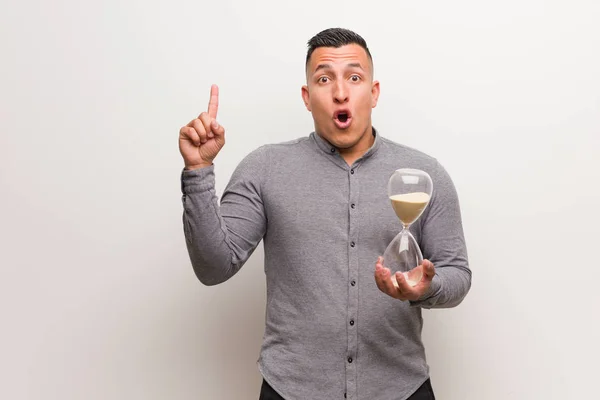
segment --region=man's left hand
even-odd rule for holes
[[[422,278],[415,286],[411,286],[406,280],[405,275],[401,272],[396,272],[395,276],[397,283],[397,287],[394,282],[390,270],[383,266],[383,257],[379,257],[376,264],[375,273],[376,284],[381,291],[394,298],[401,300],[419,300],[427,291],[435,274],[435,270],[434,266],[429,260],[425,260],[418,266],[408,272],[410,275],[422,273]]]

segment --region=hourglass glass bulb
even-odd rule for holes
[[[407,283],[412,286],[416,286],[422,277],[422,270],[417,268],[423,261],[421,250],[416,240],[409,230],[410,226],[420,217],[430,201],[433,188],[431,177],[424,171],[416,169],[405,168],[394,171],[388,182],[388,195],[393,209],[402,224],[402,229],[390,243],[384,254],[384,267],[389,268],[392,274],[392,281],[397,286],[395,271],[403,273]]]

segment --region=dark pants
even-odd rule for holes
[[[435,400],[435,398],[432,387],[430,379],[429,379],[423,383],[416,392],[411,395],[407,400]],[[259,400],[284,400],[280,395],[276,393],[270,385],[263,379]]]

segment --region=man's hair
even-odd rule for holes
[[[308,41],[308,51],[306,57],[306,65],[307,67],[311,56],[315,49],[322,47],[332,47],[337,48],[351,44],[356,44],[362,47],[366,52],[372,64],[372,58],[365,40],[358,34],[350,30],[342,28],[329,28],[318,33]]]

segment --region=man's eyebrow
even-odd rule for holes
[[[360,63],[350,63],[346,66],[349,67],[358,68],[363,69]]]
[[[319,64],[316,68],[314,72],[315,73],[322,69],[332,69],[332,66],[329,64]],[[360,63],[350,63],[346,65],[346,67],[351,68],[358,68],[363,69]]]
[[[322,69],[330,69],[332,68],[331,65],[327,64],[319,64],[316,68],[314,72],[316,73],[318,71]]]

